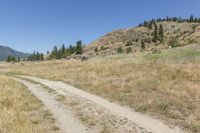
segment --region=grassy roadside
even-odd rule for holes
[[[56,92],[57,94],[56,90],[54,90],[45,85],[33,80],[26,78],[13,75],[11,75],[17,78],[19,78],[29,82],[33,84],[40,85],[41,85],[41,87],[51,95],[54,96],[55,99],[67,107],[68,109],[73,110],[73,112],[78,119],[85,125],[89,127],[94,128],[100,130],[101,133],[109,133],[114,132],[114,128],[116,131],[116,126],[115,129],[111,123],[110,125],[110,120],[103,119],[99,120],[99,116],[94,117],[92,114],[93,113],[94,113],[94,106],[96,109],[96,106],[92,105],[88,107],[90,109],[86,109],[85,110],[86,106],[87,105],[83,104],[82,100],[77,100],[75,97],[62,95],[63,94],[57,95],[55,96]],[[103,115],[102,114],[101,110],[99,115]],[[92,112],[88,111],[89,110],[93,110]],[[97,114],[99,113],[99,109],[98,112],[95,112]],[[88,105],[88,102],[87,103]]]
[[[185,49],[183,50],[175,50],[165,51],[159,54],[148,54],[137,56],[128,56],[122,55],[113,56],[97,59],[92,59],[86,62],[73,61],[52,61],[46,62],[28,63],[24,66],[17,65],[13,65],[6,71],[19,74],[31,75],[49,79],[52,80],[58,80],[63,81],[84,90],[106,98],[119,103],[133,108],[137,111],[149,114],[160,119],[164,120],[173,125],[179,125],[184,127],[188,132],[200,132],[200,89],[200,49]]]
[[[38,100],[27,90],[25,86],[5,76],[0,76],[0,109],[1,107],[0,114],[0,132],[3,133],[30,133],[35,132],[39,133],[48,132],[52,133],[55,132],[59,132],[59,130],[55,123],[55,120],[49,111],[44,109],[42,103]]]

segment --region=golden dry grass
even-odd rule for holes
[[[0,128],[0,132],[3,133],[32,133],[36,132],[38,133],[51,132],[57,132],[59,131],[56,125],[55,124],[55,119],[54,119],[49,111],[44,109],[42,103],[38,100],[27,90],[25,86],[5,76],[0,76]]]
[[[153,116],[161,119],[173,125],[179,125],[190,132],[200,132],[200,61],[199,63],[200,55],[198,50],[181,50],[183,49],[175,51],[166,51],[160,54],[152,55],[151,54],[136,56],[126,55],[112,56],[101,58],[94,58],[86,62],[81,62],[73,60],[71,61],[52,61],[33,63],[28,63],[24,66],[17,65],[9,65],[9,69],[6,70],[13,73],[37,76],[53,80],[60,80],[94,94],[99,95],[108,99],[133,108],[137,111],[149,114]]]

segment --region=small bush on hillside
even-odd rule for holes
[[[130,46],[133,45],[132,41],[128,41],[126,44],[126,46]]]
[[[169,42],[169,46],[175,47],[179,47],[180,45],[177,40],[176,38],[172,38]]]
[[[98,52],[98,48],[97,47],[93,50],[96,52]]]
[[[123,48],[121,47],[120,46],[117,50],[118,53],[123,53]]]
[[[141,49],[145,49],[145,47],[146,47],[144,42],[142,42]]]
[[[105,50],[109,48],[107,47],[101,46],[101,50]]]
[[[130,47],[129,46],[126,50],[126,53],[131,53],[132,52],[132,48]]]

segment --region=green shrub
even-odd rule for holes
[[[132,48],[130,47],[129,46],[126,50],[126,53],[131,53],[132,52]]]
[[[98,52],[98,48],[97,47],[93,50],[96,52]]]
[[[109,48],[107,47],[101,46],[101,50],[105,50]]]
[[[117,50],[118,53],[123,53],[123,48],[121,47],[120,46]]]

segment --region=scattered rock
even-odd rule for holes
[[[75,55],[77,54],[72,55],[65,58],[68,60],[73,59],[78,60],[85,61],[89,59],[89,56],[84,54],[80,55],[80,54]]]

